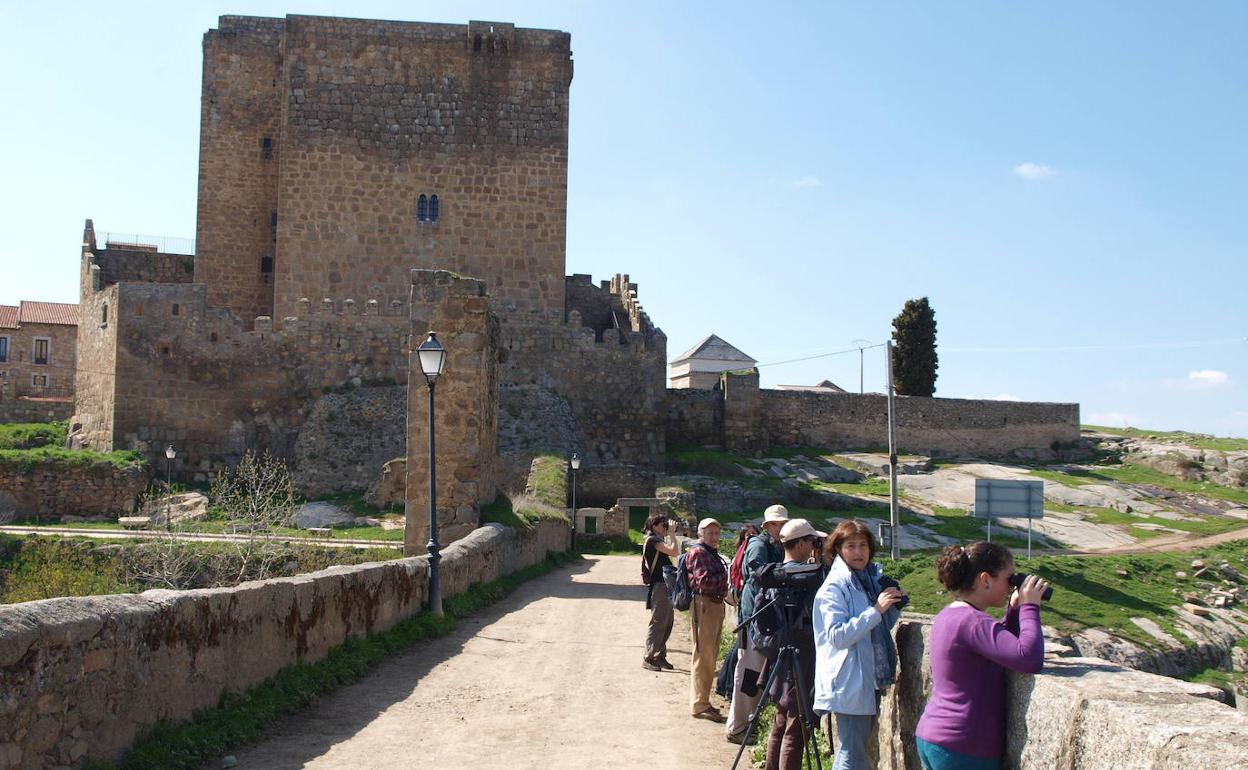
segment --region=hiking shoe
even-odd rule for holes
[[[662,669],[667,670],[673,670],[674,666],[664,658],[659,658],[653,662]]]
[[[660,671],[662,670],[661,666],[657,663],[650,660],[643,660],[643,668],[650,671]]]
[[[755,745],[757,742],[757,736],[753,734],[750,735],[748,742],[746,739],[746,731],[742,731],[735,733],[728,733],[725,739],[729,742],[735,744]]]
[[[711,706],[698,713],[693,715],[694,718],[703,719],[719,723],[726,723],[726,717],[715,708]]]

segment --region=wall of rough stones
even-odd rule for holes
[[[0,423],[36,423],[69,420],[74,410],[73,399],[11,398],[0,398]]]
[[[0,770],[70,766],[89,760],[115,761],[138,737],[160,722],[183,722],[197,710],[216,706],[223,692],[238,693],[256,685],[293,663],[318,661],[344,640],[382,631],[420,610],[427,593],[427,560],[424,556],[386,562],[334,568],[295,577],[245,583],[236,587],[182,591],[154,590],[140,594],[57,599],[0,606]],[[541,521],[533,532],[522,534],[495,524],[484,526],[443,550],[441,585],[444,596],[460,594],[473,584],[496,579],[568,548],[568,525]]]
[[[297,486],[305,496],[316,497],[336,492],[365,489],[375,485],[384,463],[406,455],[405,416],[407,400],[407,386],[365,387],[329,394],[316,398],[295,442],[293,477]]]
[[[820,393],[759,389],[757,371],[741,374],[725,374],[717,391],[668,390],[668,441],[720,446],[747,453],[764,450],[773,445],[843,449],[887,446],[887,397],[878,394]],[[896,399],[899,450],[942,456],[1003,456],[1017,450],[1048,450],[1053,444],[1075,442],[1079,437],[1079,404],[901,397]]]
[[[1007,713],[1006,770],[1117,770],[1146,767],[1155,770],[1186,770],[1197,767],[1224,770],[1248,766],[1248,716],[1218,701],[1220,689],[1127,669],[1096,658],[1062,657],[1050,654],[1040,675],[1009,674],[1007,678]],[[880,770],[921,770],[914,743],[914,731],[931,689],[929,642],[931,617],[906,615],[894,631],[899,653],[899,678],[882,700],[876,740]]]
[[[652,324],[637,300],[635,285],[628,284],[628,276],[616,275],[606,293],[616,303],[628,326],[606,332],[599,342],[592,327],[583,325],[579,312],[569,311],[567,321],[531,314],[511,314],[500,317],[502,329],[500,378],[508,384],[535,385],[549,389],[570,403],[584,441],[582,456],[586,464],[631,464],[653,469],[661,464],[665,447],[666,407],[666,335]]]
[[[146,468],[133,467],[122,469],[107,461],[85,464],[73,463],[54,458],[47,458],[31,461],[0,458],[0,495],[13,505],[18,516],[60,517],[64,516],[109,519],[131,512],[138,497],[149,483],[150,473]]]

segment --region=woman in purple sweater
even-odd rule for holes
[[[936,560],[938,580],[957,598],[935,617],[930,640],[933,689],[916,729],[917,748],[925,770],[1000,770],[1005,736],[1005,669],[1037,674],[1043,666],[1044,645],[1040,622],[1040,601],[1048,582],[1033,575],[1028,577],[1012,598],[1009,580],[1015,571],[1013,558],[1009,550],[1001,545],[980,541],[967,546],[949,545]],[[999,622],[985,612],[985,608],[1009,606],[1004,619]]]

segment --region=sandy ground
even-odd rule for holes
[[[668,652],[676,671],[657,673],[640,668],[647,614],[636,557],[592,556],[523,585],[503,601],[460,622],[455,632],[387,660],[362,680],[324,697],[305,711],[276,725],[262,743],[233,750],[240,769],[430,768],[440,770],[628,768],[698,769],[730,767],[737,747],[725,741],[723,726],[689,717],[689,628],[679,612]],[[219,760],[204,767],[220,768]]]

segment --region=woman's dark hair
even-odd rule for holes
[[[865,537],[868,545],[870,558],[874,557],[877,549],[875,541],[870,529],[866,524],[855,519],[849,519],[840,522],[825,542],[824,549],[824,556],[827,561],[834,561],[839,554],[840,548],[845,541],[858,536]]]
[[[953,545],[946,547],[936,560],[936,568],[939,581],[951,592],[968,590],[973,587],[975,579],[980,573],[985,572],[995,577],[998,573],[1013,561],[1012,554],[1008,548],[999,544],[985,541],[977,541],[967,546]]]
[[[653,534],[654,529],[658,524],[667,522],[668,518],[667,514],[656,514],[649,517],[644,524],[644,530],[649,533]]]
[[[750,537],[760,534],[759,528],[752,524],[745,524],[738,533],[734,553],[739,550],[742,545]]]

